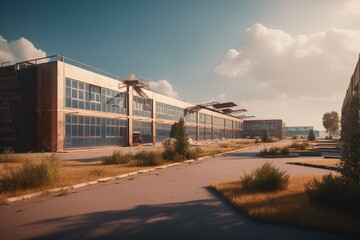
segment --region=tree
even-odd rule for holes
[[[309,142],[310,141],[314,141],[316,139],[313,129],[310,129],[308,137]]]
[[[175,138],[176,136],[177,128],[178,124],[176,121],[171,127],[170,133],[169,136],[171,138]]]
[[[330,137],[332,137],[333,133],[337,130],[339,129],[339,117],[337,112],[333,111],[332,112],[328,112],[323,115],[323,125],[326,130],[326,132],[328,132]]]
[[[189,152],[190,150],[190,146],[188,140],[188,135],[186,127],[184,123],[184,119],[182,118],[180,118],[176,128],[177,128],[176,135],[175,150],[177,154],[181,155],[185,158]]]
[[[360,117],[359,113],[360,109],[360,98],[359,93],[355,93],[343,107],[341,125],[342,126],[341,131],[342,151],[342,155],[340,159],[339,168],[339,172],[346,182],[360,186]]]
[[[269,140],[269,136],[268,131],[266,128],[264,131],[263,129],[262,136],[262,142],[268,142]]]

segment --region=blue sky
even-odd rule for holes
[[[233,101],[249,110],[249,114],[261,118],[282,118],[290,125],[313,125],[318,129],[322,129],[321,118],[324,112],[333,110],[340,111],[341,102],[360,51],[360,43],[350,41],[359,37],[359,28],[355,23],[360,21],[355,11],[360,5],[355,1],[320,0],[316,1],[178,1],[144,1],[9,1],[6,12],[0,14],[0,34],[4,42],[9,45],[13,44],[13,52],[19,51],[23,47],[17,40],[24,38],[34,45],[35,50],[40,49],[48,55],[60,54],[127,78],[132,73],[143,76],[153,81],[166,80],[182,99],[196,103],[210,100]],[[2,45],[5,52],[9,51],[6,45],[0,43],[0,60],[4,60],[6,55],[1,52]],[[332,86],[322,89],[323,84],[328,84],[326,72],[331,76],[337,76],[329,82]],[[325,60],[337,57],[332,63]],[[332,49],[344,50],[339,53]]]

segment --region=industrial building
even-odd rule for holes
[[[286,125],[284,121],[280,119],[269,119],[265,120],[244,120],[244,124],[243,137],[248,138],[261,138],[263,132],[266,130],[268,131],[269,137],[275,137],[281,139],[286,137]]]
[[[60,151],[68,149],[90,148],[110,146],[131,146],[138,143],[155,143],[169,137],[171,125],[183,116],[190,137],[195,141],[240,138],[243,120],[232,113],[244,111],[244,109],[233,110],[236,105],[232,102],[224,103],[215,102],[195,105],[148,90],[148,82],[136,79],[133,75],[129,80],[59,55],[12,64],[2,62],[0,70],[0,146],[11,146],[18,151],[41,150]]]
[[[350,82],[348,88],[346,92],[345,98],[344,98],[342,107],[343,109],[345,105],[349,100],[351,96],[352,96],[354,92],[358,92],[360,93],[360,55],[357,63],[356,64],[354,72],[352,76],[351,77]]]
[[[294,137],[292,136],[301,137],[306,137],[306,139],[309,135],[310,130],[313,130],[315,137],[317,137],[317,139],[320,135],[320,133],[318,130],[314,130],[313,126],[288,126],[290,127],[286,127],[286,136],[289,137]]]

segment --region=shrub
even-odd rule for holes
[[[288,146],[283,146],[285,147],[281,148],[281,152],[280,150],[281,154],[286,155],[288,155],[290,153],[289,148]]]
[[[297,139],[299,137],[295,136],[292,136],[292,139]]]
[[[264,148],[260,150],[260,154],[265,155],[268,153],[268,149],[266,148]]]
[[[165,149],[162,154],[163,159],[165,160],[172,161],[174,158],[176,154],[175,148],[174,144],[169,144],[171,145],[164,145]]]
[[[321,181],[315,178],[311,181],[306,184],[305,190],[310,199],[314,202],[323,205],[335,207],[339,207],[341,205],[342,199],[346,191],[346,186],[341,178],[337,176],[333,176],[331,173],[328,175],[324,175]]]
[[[255,144],[256,144],[260,143],[259,139],[255,139]]]
[[[269,137],[268,130],[266,129],[264,130],[263,130],[261,139],[263,143],[264,142],[268,142],[269,141]]]
[[[190,149],[190,146],[188,140],[188,135],[186,127],[183,118],[180,118],[176,128],[176,136],[175,149],[176,153],[186,157],[186,156]]]
[[[240,180],[243,188],[247,190],[264,191],[277,191],[286,189],[288,185],[289,181],[289,175],[285,171],[281,171],[271,163],[267,162],[249,174],[244,173],[244,176]]]
[[[291,143],[293,144],[289,147],[297,150],[306,150],[307,148],[308,146],[309,148],[309,143],[307,142],[298,143],[294,142],[296,143]]]
[[[314,141],[316,139],[313,129],[310,129],[308,137],[309,142],[310,141]]]
[[[42,160],[40,164],[36,164],[31,160],[27,160],[23,162],[20,168],[14,169],[8,169],[3,177],[0,181],[3,191],[13,191],[21,189],[33,188],[42,186],[56,181],[59,177],[59,170],[61,163],[61,159],[54,154],[52,154]]]
[[[102,161],[104,162],[102,163],[106,165],[121,164],[125,164],[129,162],[129,161],[133,159],[133,155],[131,154],[124,154],[120,151],[114,151],[112,155],[110,156],[104,157]]]
[[[193,159],[197,160],[198,159],[200,154],[203,151],[198,147],[194,149],[189,151],[187,155],[186,154],[186,159]]]
[[[178,124],[176,121],[171,127],[171,129],[169,135],[170,138],[176,138],[177,128],[178,128]]]
[[[134,158],[139,161],[137,161],[137,165],[144,166],[153,166],[160,165],[163,161],[162,153],[153,151],[148,151],[142,150],[144,151],[139,152],[134,155]]]
[[[276,155],[279,149],[276,147],[270,147],[268,151],[268,155]]]

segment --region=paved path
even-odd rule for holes
[[[24,238],[57,239],[109,238],[122,239],[289,239],[349,239],[346,236],[301,230],[294,228],[256,223],[244,216],[229,205],[208,188],[209,184],[213,182],[238,179],[244,170],[249,171],[262,164],[265,160],[254,156],[258,149],[254,149],[229,154],[222,156],[208,159],[199,163],[187,164],[136,176],[131,178],[84,187],[63,196],[50,195],[16,203],[12,205],[0,205],[0,239],[20,239]],[[285,164],[285,158],[272,160],[283,169],[288,171],[290,175],[314,175],[325,174],[330,171]]]

